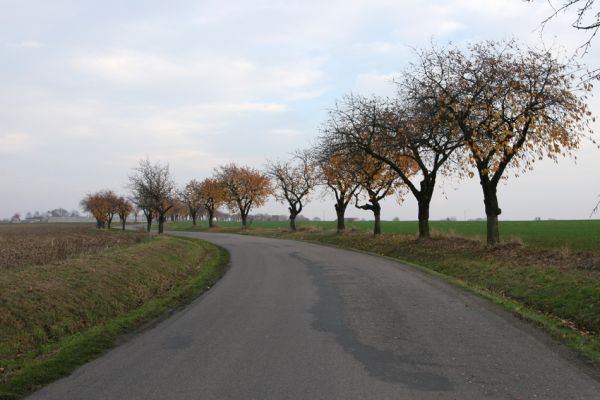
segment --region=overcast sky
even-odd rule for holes
[[[527,4],[521,0],[463,0],[223,1],[122,1],[0,0],[0,217],[10,217],[14,212],[43,211],[59,207],[75,210],[84,193],[106,188],[125,194],[128,175],[141,157],[168,162],[178,183],[210,176],[214,167],[231,162],[262,168],[266,159],[286,158],[292,150],[308,146],[335,100],[348,92],[388,95],[394,94],[393,77],[414,58],[412,48],[425,46],[432,40],[459,44],[486,39],[517,38],[533,44],[543,43],[572,53],[587,37],[568,26],[573,15],[564,15],[550,23],[540,37],[539,23],[552,12],[545,0]],[[578,162],[566,158],[558,163],[540,162],[534,171],[508,181],[498,189],[504,219],[530,219],[534,218],[587,219],[600,191],[600,152],[586,142],[578,153]],[[445,180],[438,188],[432,207],[432,218],[476,218],[484,215],[482,194],[477,180]],[[382,210],[383,218],[416,219],[416,204],[411,198],[401,205],[389,200]],[[334,219],[332,200],[316,198],[305,210],[305,216]],[[600,66],[600,38],[584,60],[592,66]],[[255,212],[285,213],[286,208],[273,202]],[[368,212],[349,209],[348,216],[371,218]],[[591,100],[592,111],[600,113],[600,95]]]

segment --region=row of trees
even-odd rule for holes
[[[560,62],[550,52],[522,46],[515,41],[488,41],[471,45],[465,51],[453,46],[428,48],[417,52],[418,61],[405,70],[396,81],[397,95],[393,98],[370,97],[347,95],[336,103],[322,127],[318,142],[309,150],[297,153],[293,162],[268,163],[267,172],[275,181],[275,197],[289,205],[291,228],[311,190],[319,183],[330,189],[334,196],[339,231],[344,230],[344,217],[347,206],[353,201],[356,207],[372,211],[374,216],[374,234],[380,234],[381,199],[395,193],[400,201],[410,192],[418,203],[419,237],[424,239],[430,236],[429,222],[430,206],[439,176],[479,177],[487,221],[487,241],[491,246],[499,242],[498,217],[501,213],[497,192],[499,183],[508,177],[510,169],[515,176],[533,168],[535,161],[547,158],[557,161],[560,156],[571,155],[585,137],[594,141],[589,124],[593,119],[586,103],[591,84],[585,80],[577,86],[576,65]]]
[[[106,228],[110,229],[112,221],[115,215],[119,216],[122,226],[123,231],[125,228],[127,218],[134,210],[132,203],[127,199],[125,197],[116,195],[112,190],[105,190],[86,195],[81,201],[80,204],[83,210],[92,214],[96,221],[98,228]]]
[[[559,156],[571,155],[585,137],[592,138],[589,124],[593,119],[586,103],[591,84],[587,81],[576,86],[575,65],[558,61],[547,51],[525,47],[514,41],[488,41],[470,45],[465,51],[453,46],[429,48],[417,51],[418,61],[410,65],[396,80],[397,94],[394,98],[366,97],[349,94],[338,101],[321,127],[319,139],[310,149],[296,152],[289,161],[268,161],[264,172],[231,164],[217,168],[212,176],[200,182],[193,180],[178,191],[167,166],[143,160],[130,178],[131,201],[145,214],[149,231],[153,220],[157,218],[160,234],[169,211],[179,202],[185,204],[194,224],[202,211],[207,212],[211,227],[215,211],[222,205],[238,212],[245,227],[251,208],[261,206],[270,195],[288,206],[291,230],[296,230],[295,221],[317,186],[326,187],[334,196],[338,231],[344,230],[345,213],[349,204],[374,213],[374,234],[380,234],[381,200],[395,194],[400,202],[410,193],[418,203],[419,237],[424,239],[430,236],[429,221],[430,205],[438,179],[449,175],[479,177],[487,222],[487,241],[492,245],[499,241],[498,217],[501,213],[497,194],[498,184],[512,172],[516,175],[533,168],[535,161],[547,158],[557,161]],[[104,204],[92,207],[89,203],[110,197],[111,191],[86,196],[82,205],[96,216],[100,226],[112,219],[113,208]]]
[[[110,228],[113,217],[118,214],[124,230],[127,216],[135,210],[140,210],[145,216],[148,231],[150,231],[154,221],[158,221],[158,231],[161,235],[164,230],[164,223],[170,215],[173,219],[184,214],[189,215],[195,226],[200,215],[207,215],[210,228],[220,207],[225,205],[231,210],[238,211],[243,225],[247,225],[248,216],[252,208],[261,206],[272,192],[269,177],[257,170],[232,164],[222,166],[216,170],[214,176],[200,181],[192,180],[179,190],[167,164],[152,163],[148,160],[142,160],[129,178],[129,188],[131,192],[129,199],[117,195],[109,189],[86,195],[81,202],[82,208],[93,215],[97,222],[97,228]]]
[[[476,43],[464,51],[452,46],[431,48],[417,52],[418,62],[411,65],[397,80],[398,94],[394,99],[349,95],[339,101],[331,111],[316,149],[323,163],[339,164],[340,157],[345,165],[369,165],[387,172],[376,175],[383,185],[383,176],[391,174],[414,196],[418,204],[419,234],[421,238],[429,237],[429,218],[430,204],[439,175],[478,176],[481,185],[487,221],[487,242],[493,245],[499,241],[498,217],[501,213],[497,195],[498,184],[504,179],[511,168],[515,174],[531,169],[536,161],[546,157],[556,161],[559,156],[570,155],[585,136],[591,138],[590,123],[593,119],[586,103],[586,97],[591,88],[589,81],[577,86],[574,71],[576,66],[558,61],[549,52],[523,47],[514,41]],[[354,183],[361,182],[356,178],[348,178]],[[369,197],[377,198],[377,194],[369,192]]]

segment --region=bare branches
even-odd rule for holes
[[[187,183],[183,189],[179,191],[179,196],[186,206],[188,210],[189,214],[192,218],[193,224],[195,226],[197,222],[198,215],[203,206],[201,199],[200,192],[200,183],[194,179],[193,179]]]
[[[153,215],[158,216],[159,224],[159,233],[163,233],[163,227],[166,213],[173,207],[176,196],[176,185],[171,175],[168,164],[163,165],[159,163],[152,164],[148,159],[139,161],[139,166],[134,169],[135,173],[129,177],[130,185],[129,185],[132,192],[132,198],[135,204],[143,210],[148,220],[148,231],[150,227]]]
[[[593,40],[596,36],[600,27],[600,9],[597,7],[593,7],[598,4],[593,0],[562,0],[562,4],[556,8],[551,0],[547,0],[548,4],[552,7],[553,13],[543,20],[540,25],[542,31],[550,21],[558,17],[559,14],[575,9],[575,17],[571,24],[572,27],[578,30],[589,31],[590,33],[587,39],[579,48],[584,56],[587,53]],[[525,0],[532,3],[534,0]]]
[[[269,161],[266,168],[267,174],[271,177],[274,182],[274,195],[277,200],[288,205],[290,224],[291,230],[296,230],[295,221],[297,215],[301,213],[304,205],[307,200],[309,195],[316,185],[317,181],[315,165],[310,156],[308,151],[299,151],[294,154],[293,162],[285,162],[279,161],[275,162]]]

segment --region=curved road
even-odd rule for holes
[[[179,235],[201,238],[225,247],[231,254],[231,269],[215,287],[187,307],[61,380],[34,394],[30,399],[245,399],[409,399],[600,399],[600,382],[597,374],[538,331],[487,302],[414,269],[388,260],[359,253],[299,242],[224,234],[175,233]]]

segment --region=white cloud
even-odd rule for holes
[[[370,53],[381,54],[388,54],[397,53],[403,50],[402,46],[388,41],[376,41],[372,42],[366,42],[354,43],[353,48],[360,54]]]
[[[157,87],[166,84],[178,84],[188,88],[198,88],[201,94],[209,92],[214,99],[220,97],[237,100],[257,99],[266,96],[275,96],[288,99],[304,99],[318,97],[323,91],[316,86],[324,76],[322,69],[325,61],[323,58],[304,58],[291,62],[254,61],[243,57],[231,57],[223,55],[206,55],[192,54],[179,57],[162,55],[135,50],[115,50],[107,52],[79,55],[72,60],[72,64],[79,72],[107,81],[112,84]]]
[[[295,129],[285,128],[275,128],[277,129],[272,129],[268,132],[274,136],[279,137],[289,138],[301,135],[302,134],[299,130]]]
[[[132,84],[137,84],[158,81],[170,80],[185,77],[189,74],[189,70],[156,55],[130,50],[117,50],[112,52],[100,54],[90,54],[77,57],[73,62],[75,66],[88,73],[102,78],[108,80]]]
[[[30,135],[23,133],[7,133],[9,134],[0,135],[0,153],[8,153],[19,152],[24,150],[28,148],[31,144],[31,139]]]
[[[26,40],[12,43],[8,43],[7,46],[13,48],[35,48],[40,47],[43,45],[39,42],[34,40]]]
[[[356,78],[353,89],[354,92],[365,95],[394,96],[396,92],[396,86],[393,80],[399,76],[398,72],[383,73],[371,72],[367,73],[359,74]]]

